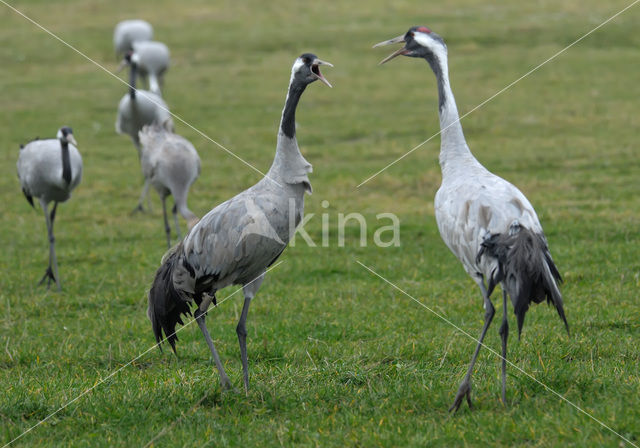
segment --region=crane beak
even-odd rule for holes
[[[384,41],[374,45],[373,48],[390,45],[398,43],[404,42],[404,34],[394,38],[386,41]],[[404,47],[387,56],[387,57],[378,64],[381,65],[400,55],[405,55],[410,52]]]
[[[74,134],[68,134],[67,137],[67,141],[71,143],[75,146],[78,146],[76,141],[73,135]]]
[[[332,86],[329,82],[321,73],[319,67],[319,65],[325,65],[331,67],[334,65],[330,63],[316,58],[313,62],[312,65],[312,71],[316,78],[317,79],[318,79],[329,87],[331,88]]]
[[[122,59],[118,66],[116,70],[116,73],[118,73],[122,71],[125,67],[127,64],[126,60],[124,59]]]

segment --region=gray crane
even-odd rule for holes
[[[194,315],[212,354],[224,390],[232,387],[205,324],[206,312],[212,301],[216,304],[215,292],[230,285],[243,285],[244,303],[236,330],[240,347],[245,391],[249,386],[248,366],[246,346],[246,321],[250,303],[263,281],[266,269],[280,256],[302,218],[305,192],[312,193],[308,173],[313,169],[301,154],[296,140],[295,113],[298,102],[307,85],[317,80],[331,86],[320,72],[320,65],[332,65],[319,59],[313,54],[305,53],[294,61],[288,91],[278,132],[275,158],[266,176],[253,186],[214,208],[202,218],[180,244],[166,254],[149,292],[147,314],[151,321],[156,341],[160,343],[164,334],[175,353],[175,328],[177,323],[182,324],[181,315],[191,314],[191,301],[197,305]]]
[[[163,208],[164,223],[168,247],[171,248],[171,230],[167,216],[166,207],[166,197],[172,194],[175,204],[172,211],[178,239],[181,239],[177,215],[178,211],[187,222],[189,230],[198,222],[197,216],[187,208],[187,198],[189,189],[200,174],[201,164],[197,151],[191,143],[181,136],[173,133],[166,123],[147,125],[139,133],[141,145],[141,165],[143,174],[145,178],[145,186],[138,206],[142,209],[142,202],[150,184],[154,187],[160,196]]]
[[[153,39],[153,28],[148,22],[138,19],[119,21],[114,30],[113,41],[116,57],[122,57],[126,52],[133,50],[133,42],[146,41]]]
[[[520,336],[526,313],[531,303],[540,303],[546,298],[547,302],[554,305],[568,333],[569,329],[563,307],[563,300],[558,287],[561,277],[552,259],[543,230],[533,207],[524,195],[512,184],[488,171],[471,153],[464,137],[454,97],[449,82],[447,48],[442,38],[426,27],[412,27],[405,34],[376,45],[380,46],[404,42],[404,46],[384,59],[381,64],[400,55],[425,59],[435,74],[438,88],[441,137],[440,163],[442,174],[442,182],[434,201],[436,221],[442,238],[481,290],[485,308],[484,325],[466,375],[461,383],[450,411],[458,411],[464,397],[471,408],[471,376],[483,339],[495,313],[490,297],[496,285],[500,283],[503,293],[503,317],[500,332],[502,343],[502,401],[506,405],[506,365],[508,330],[507,307],[507,294],[511,300],[517,320]]]
[[[140,78],[148,80],[149,91],[159,96],[162,96],[161,87],[163,83],[163,77],[170,64],[170,55],[168,47],[163,43],[155,41],[137,41],[132,44],[133,49],[131,53],[136,55],[137,62],[136,73]],[[130,54],[129,57],[125,57],[118,68],[118,72],[130,63]]]
[[[52,281],[56,283],[58,290],[61,288],[55,252],[55,242],[53,229],[58,203],[68,200],[73,189],[80,183],[82,175],[82,159],[75,145],[77,145],[71,128],[66,126],[59,129],[56,139],[35,140],[21,147],[17,165],[17,171],[22,190],[28,202],[35,208],[33,201],[34,197],[38,199],[44,213],[47,227],[49,243],[49,265],[39,284],[47,280],[48,289]],[[54,204],[53,208],[49,214],[48,205],[52,200]]]
[[[172,130],[173,128],[173,121],[167,105],[160,96],[145,90],[136,89],[136,80],[139,58],[137,54],[132,52],[128,52],[125,58],[130,67],[129,92],[119,101],[117,116],[115,126],[116,132],[120,134],[126,134],[130,136],[138,152],[139,157],[141,157],[141,148],[140,144],[139,133],[143,126],[155,123],[160,123]],[[143,187],[142,198],[143,200],[149,186]],[[135,210],[142,211],[141,204]],[[149,209],[151,208],[149,200]]]
[[[118,134],[126,134],[130,136],[140,155],[140,146],[139,133],[144,125],[156,123],[164,124],[166,123],[173,128],[173,121],[166,102],[158,95],[146,90],[136,89],[136,79],[139,61],[139,56],[134,52],[128,52],[124,59],[130,67],[129,82],[129,92],[123,96],[119,103],[115,127]]]

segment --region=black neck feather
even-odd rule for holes
[[[440,61],[434,54],[430,54],[424,59],[428,62],[436,77],[438,89],[439,103],[439,109],[441,112],[447,100],[445,92],[443,73],[442,67]]]
[[[131,64],[130,69],[129,89],[129,93],[131,100],[135,99],[136,93],[136,78],[137,64]]]
[[[69,142],[63,141],[61,143],[62,169],[62,177],[68,186],[71,181],[72,174],[71,170],[70,157],[68,143]]]
[[[281,123],[281,127],[282,131],[287,137],[292,138],[295,136],[295,113],[300,97],[306,88],[306,84],[293,82],[290,86],[285,106],[283,112]]]

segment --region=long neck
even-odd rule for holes
[[[309,184],[307,173],[311,171],[311,166],[304,158],[300,152],[296,139],[295,118],[295,112],[300,98],[307,85],[295,81],[292,75],[281,119],[277,140],[276,153],[271,167],[268,174],[269,177],[279,182],[284,182],[289,184],[304,183]]]
[[[440,163],[443,170],[447,163],[458,158],[471,156],[470,152],[465,140],[454,96],[449,82],[447,57],[444,51],[439,54],[435,54],[426,58],[436,77],[438,87],[439,105],[439,114],[441,133],[441,142]]]
[[[68,186],[70,184],[72,175],[68,142],[64,141],[61,141],[61,146],[62,168],[62,177]]]
[[[137,64],[133,63],[132,63],[130,67],[129,90],[129,94],[131,99],[134,100],[136,95],[136,80]]]
[[[305,84],[298,83],[292,80],[289,86],[288,92],[284,107],[280,124],[280,131],[286,136],[290,138],[295,138],[295,114],[298,103],[302,94],[306,88]]]

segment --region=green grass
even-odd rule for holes
[[[264,172],[274,154],[276,129],[293,58],[307,50],[336,65],[323,71],[335,89],[314,83],[303,96],[298,113],[298,136],[304,155],[314,166],[314,195],[307,197],[307,212],[316,213],[307,230],[318,243],[321,238],[321,213],[330,214],[330,246],[310,248],[300,243],[288,249],[252,304],[249,321],[250,394],[223,394],[204,341],[194,324],[180,332],[179,357],[153,349],[101,384],[97,383],[150,348],[154,341],[146,314],[146,293],[165,247],[158,199],[153,214],[130,216],[142,184],[132,142],[113,131],[116,106],[126,87],[0,4],[1,173],[0,342],[0,444],[8,442],[95,384],[94,389],[21,438],[13,446],[142,446],[159,434],[154,446],[625,446],[621,439],[511,367],[508,371],[508,408],[500,404],[499,359],[482,350],[473,382],[474,412],[447,413],[470,357],[474,342],[356,264],[358,259],[475,336],[481,330],[483,312],[479,292],[439,237],[433,214],[433,197],[440,181],[437,138],[357,190],[355,185],[438,131],[436,86],[427,64],[405,58],[377,68],[387,50],[370,50],[371,44],[403,33],[410,25],[427,24],[448,41],[452,85],[463,114],[628,4],[622,1],[514,2],[343,2],[171,2],[15,0],[15,6],[111,70],[116,67],[111,41],[113,25],[123,18],[143,17],[154,24],[156,37],[170,45],[173,64],[166,78],[165,97],[171,110]],[[528,315],[522,339],[510,338],[509,357],[514,363],[636,444],[640,443],[640,303],[640,165],[638,158],[640,40],[637,5],[462,121],[470,147],[484,165],[518,185],[536,207],[564,280],[563,292],[573,337],[567,338],[553,309],[537,305]],[[70,201],[60,207],[55,229],[63,293],[48,292],[36,286],[48,260],[44,219],[23,200],[15,174],[18,144],[34,137],[51,137],[62,123],[73,126],[84,160],[85,176]],[[190,207],[199,215],[257,181],[260,176],[179,122],[177,129],[199,149],[203,170],[191,192]],[[361,212],[368,218],[370,244],[378,213],[395,212],[402,221],[400,248],[359,247],[356,228],[348,229],[346,247],[338,247],[336,223],[339,212]],[[208,325],[234,384],[241,386],[241,372],[235,327],[242,303],[239,293],[209,313]],[[498,324],[493,324],[485,343],[499,349]]]

